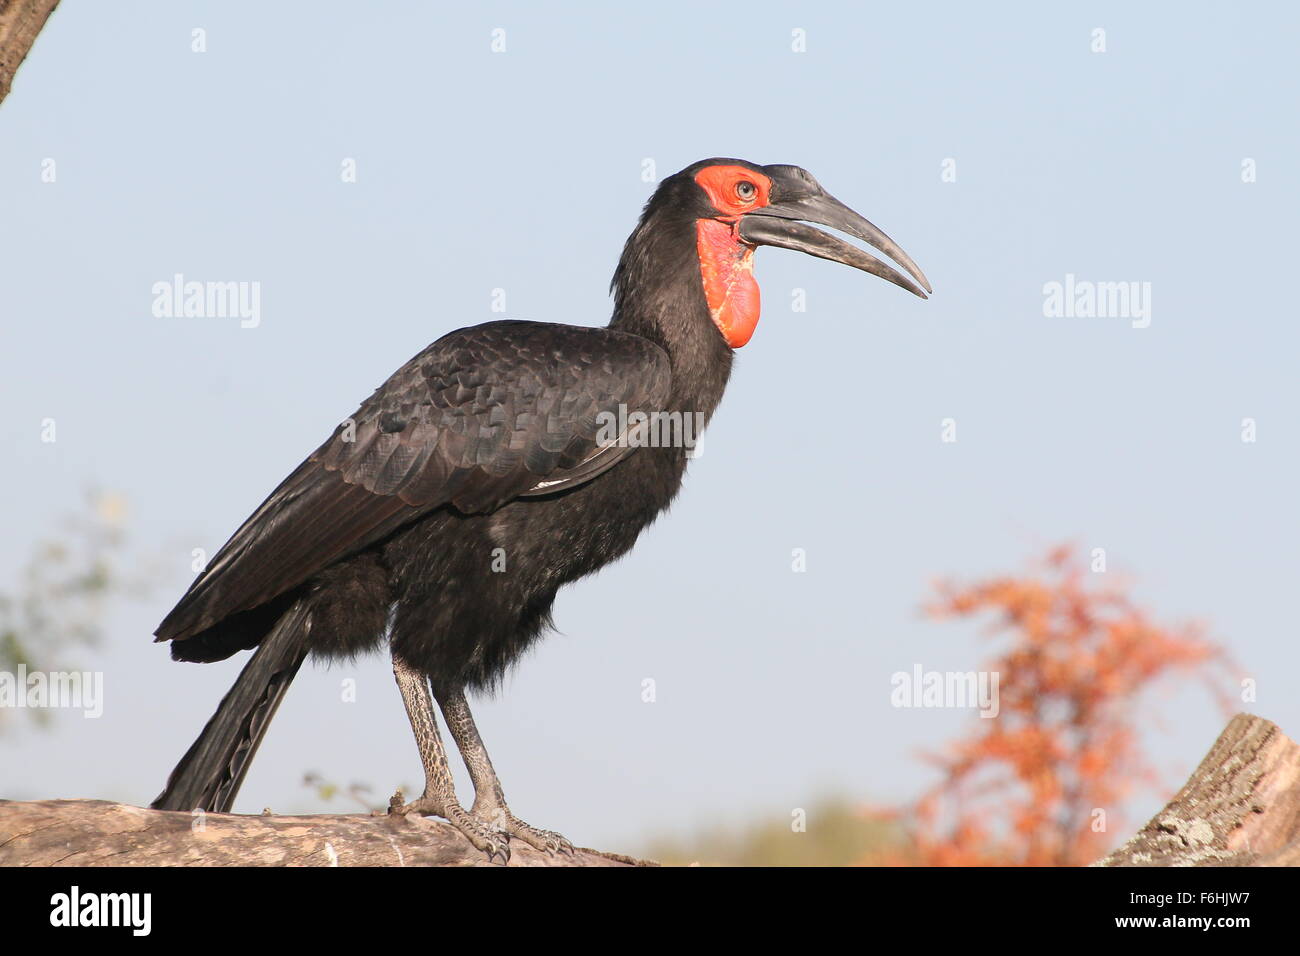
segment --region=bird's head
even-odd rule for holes
[[[759,319],[759,290],[752,274],[753,253],[758,245],[778,246],[839,262],[884,278],[925,299],[931,284],[909,256],[879,228],[826,192],[811,174],[796,165],[758,165],[741,160],[716,158],[695,163],[662,182],[650,206],[669,204],[694,220],[696,248],[709,314],[731,349],[747,344]],[[911,278],[860,248],[808,224],[821,224],[859,239],[895,260]]]

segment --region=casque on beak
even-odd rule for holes
[[[738,224],[738,237],[750,244],[776,246],[839,262],[886,279],[924,299],[933,290],[925,275],[901,247],[875,225],[824,191],[812,176],[798,166],[770,165],[761,168],[772,181],[771,203],[743,215]],[[815,223],[835,229],[860,239],[888,256],[904,268],[915,282],[891,266],[861,249],[805,223]]]

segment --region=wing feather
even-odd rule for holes
[[[558,493],[590,480],[624,459],[633,449],[598,443],[603,416],[662,410],[672,379],[666,353],[646,339],[613,330],[526,322],[497,322],[456,331],[432,344],[395,373],[269,496],[223,547],[158,629],[158,640],[183,639],[211,627],[230,614],[252,608],[301,585],[332,563],[374,544],[406,524],[438,508],[450,507],[465,513],[488,512],[517,497]]]

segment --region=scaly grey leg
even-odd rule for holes
[[[390,813],[403,815],[410,813],[441,816],[459,830],[478,849],[488,854],[490,860],[500,856],[502,864],[508,861],[510,853],[505,831],[464,810],[456,797],[453,780],[439,732],[428,680],[423,673],[411,667],[394,653],[393,669],[420,753],[426,777],[425,789],[422,797],[402,806],[399,794],[390,804]]]
[[[475,799],[471,812],[474,816],[541,851],[574,853],[571,843],[558,833],[535,828],[515,817],[506,804],[502,788],[475,724],[462,690],[440,691],[436,695],[451,734],[460,751],[475,787]]]

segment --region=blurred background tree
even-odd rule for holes
[[[999,713],[992,720],[972,715],[968,732],[936,754],[923,755],[940,771],[940,781],[908,806],[883,808],[842,800],[825,801],[809,814],[805,833],[783,820],[758,823],[748,828],[706,830],[688,840],[652,840],[647,853],[663,862],[744,865],[1086,865],[1106,854],[1126,832],[1124,801],[1142,786],[1170,795],[1179,781],[1158,781],[1137,731],[1149,722],[1150,693],[1156,685],[1176,679],[1201,681],[1226,714],[1232,710],[1216,679],[1228,670],[1227,655],[1194,624],[1160,626],[1128,596],[1124,581],[1086,569],[1069,546],[1058,546],[1020,575],[997,576],[967,584],[940,582],[924,610],[939,618],[993,618],[989,633],[1004,644],[983,670],[999,674]]]
[[[858,801],[840,797],[827,797],[807,809],[806,830],[797,831],[791,818],[781,817],[735,829],[711,828],[685,838],[665,838],[652,841],[645,852],[648,857],[669,865],[787,866],[839,866],[856,864],[871,856],[900,856],[908,852],[908,834],[895,816],[888,812],[865,812]]]
[[[387,800],[375,800],[374,789],[368,782],[355,781],[345,787],[315,771],[308,771],[303,776],[302,785],[310,790],[316,798],[323,802],[329,803],[341,798],[346,798],[353,806],[349,808],[342,808],[340,812],[358,808],[365,812],[377,812],[386,810],[388,805]]]
[[[120,494],[91,490],[82,510],[60,521],[55,534],[35,543],[12,585],[0,591],[0,671],[17,674],[21,666],[28,672],[77,670],[77,651],[95,646],[101,641],[105,606],[112,597],[145,592],[148,576],[126,572],[124,555],[126,502]],[[52,720],[52,710],[31,707],[12,710],[0,707],[0,732],[12,731],[16,714],[24,714],[40,725]]]
[[[942,781],[908,809],[911,850],[898,861],[924,865],[1086,865],[1102,856],[1125,829],[1123,802],[1138,786],[1172,791],[1174,782],[1158,781],[1137,731],[1149,722],[1150,689],[1172,678],[1200,679],[1227,716],[1230,702],[1216,691],[1215,677],[1228,669],[1225,651],[1206,638],[1200,625],[1161,626],[1132,601],[1123,582],[1083,567],[1069,546],[1058,546],[1022,575],[995,577],[965,585],[941,581],[927,610],[940,618],[992,616],[991,634],[1007,638],[1004,648],[984,669],[1000,674],[1000,712],[995,719],[975,718],[968,734],[930,758],[942,773]]]

